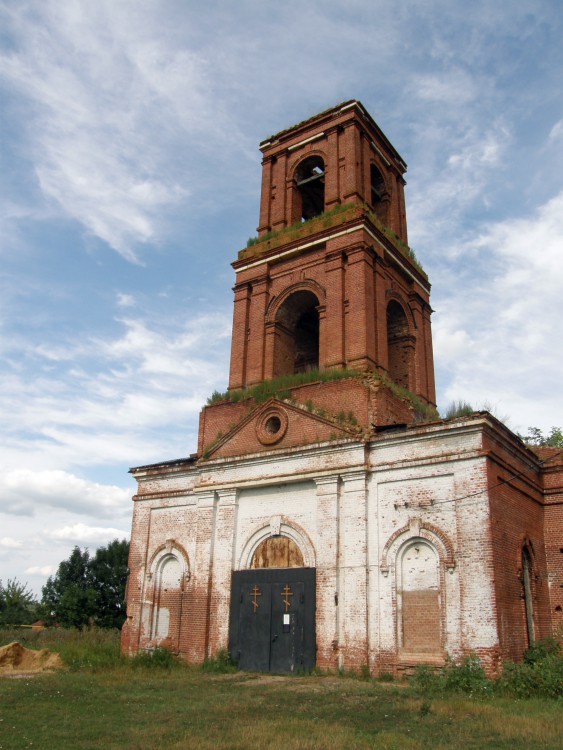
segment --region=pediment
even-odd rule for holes
[[[218,441],[206,448],[203,458],[222,458],[238,456],[276,449],[291,448],[345,438],[357,437],[357,431],[337,423],[339,421],[311,411],[304,407],[273,398],[256,407]]]

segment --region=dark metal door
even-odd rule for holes
[[[294,583],[272,583],[271,592],[270,655],[270,672],[293,672],[302,668],[303,637],[304,584],[300,582]]]
[[[280,673],[291,673],[314,668],[315,661],[315,569],[263,569],[233,572],[230,629],[230,653],[241,669],[253,671],[266,671]]]
[[[269,671],[270,653],[270,625],[271,621],[270,602],[270,586],[255,583],[242,584],[239,600],[239,644],[240,656],[238,662],[241,669],[252,671]]]

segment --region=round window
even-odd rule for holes
[[[257,436],[261,443],[267,445],[275,444],[282,439],[286,432],[288,424],[288,417],[285,411],[275,407],[267,410],[259,419],[256,426],[256,430]]]
[[[267,419],[264,425],[264,429],[268,434],[273,435],[277,434],[280,430],[282,425],[279,416],[273,415]]]

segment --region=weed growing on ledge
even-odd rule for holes
[[[397,396],[403,400],[410,402],[413,406],[415,422],[430,421],[439,418],[438,411],[407,389],[395,383],[384,373],[363,373],[352,369],[332,370],[320,370],[316,369],[305,372],[282,376],[276,379],[264,381],[254,386],[244,389],[222,392],[214,391],[207,401],[207,406],[224,402],[238,403],[252,398],[258,405],[273,397],[283,400],[291,400],[291,389],[305,384],[317,382],[327,382],[350,378],[364,379],[373,383],[379,382],[386,386]],[[326,416],[326,411],[315,409],[310,399],[305,402],[306,409],[321,416]],[[357,426],[357,418],[350,412],[347,417],[350,426]],[[342,416],[338,415],[337,421],[342,420]]]
[[[249,399],[253,399],[258,404],[263,403],[270,398],[286,399],[290,397],[289,389],[302,385],[315,382],[327,382],[350,378],[361,378],[362,374],[354,370],[321,370],[316,369],[305,372],[282,376],[275,379],[265,381],[245,389],[222,392],[214,391],[207,401],[208,406],[225,401],[235,403]]]
[[[428,278],[413,249],[399,238],[397,234],[384,224],[371,209],[369,205],[352,203],[353,204],[339,204],[328,210],[304,222],[298,222],[292,225],[276,231],[271,231],[261,236],[250,237],[247,241],[245,250],[240,251],[239,258],[245,257],[249,249],[262,244],[266,245],[269,241],[279,244],[282,239],[286,242],[299,239],[312,231],[324,228],[328,228],[340,221],[344,221],[355,212],[362,211],[372,224],[381,231],[400,254],[409,259],[422,275]],[[256,251],[260,254],[260,250]]]
[[[450,405],[447,408],[443,416],[447,420],[459,417],[468,416],[472,414],[475,410],[473,409],[472,405],[465,401],[461,399],[452,401]]]
[[[385,373],[381,373],[374,374],[375,380],[378,380],[391,390],[394,394],[403,400],[410,402],[413,405],[415,422],[431,421],[440,418],[436,408],[426,403],[420,398],[406,388],[397,384]]]

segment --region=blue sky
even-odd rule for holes
[[[549,0],[357,0],[337,1],[189,0],[0,0],[0,259],[0,579],[19,578],[37,591],[75,544],[90,548],[129,534],[134,486],[127,468],[183,456],[195,451],[199,409],[211,391],[227,387],[233,276],[230,264],[257,226],[261,177],[259,141],[346,99],[359,98],[407,162],[407,206],[410,242],[432,281],[433,326],[439,407],[461,398],[478,408],[487,405],[516,431],[563,424],[561,323],[563,310],[563,5]]]

